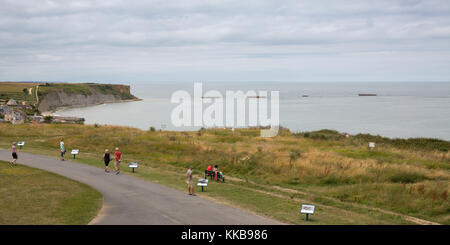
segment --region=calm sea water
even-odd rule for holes
[[[203,83],[203,92],[210,90],[219,90],[224,96],[226,90],[259,91],[280,91],[280,124],[294,132],[327,129],[332,129],[353,134],[360,133],[367,133],[394,138],[427,137],[450,140],[450,83],[439,82],[407,83],[386,83],[382,82],[364,83],[260,83],[253,82],[243,83],[225,83]],[[151,125],[158,129],[165,125],[167,130],[197,130],[199,127],[174,127],[170,120],[171,111],[177,104],[170,103],[170,96],[177,90],[185,90],[193,94],[193,83],[173,83],[153,84],[132,84],[132,93],[144,101],[106,104],[82,108],[63,109],[54,113],[58,115],[84,117],[87,124],[103,124],[131,126],[147,130]],[[377,93],[376,97],[359,97],[358,93]],[[306,94],[310,97],[301,97]]]

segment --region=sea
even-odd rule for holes
[[[269,95],[268,107],[270,108],[270,98],[271,91],[279,91],[279,121],[281,126],[289,129],[293,132],[301,132],[330,129],[351,134],[365,133],[392,138],[413,138],[420,137],[450,140],[450,82],[274,82],[201,82],[203,93],[214,89],[225,96],[226,91],[253,91],[257,93],[261,91],[267,91]],[[134,127],[147,130],[151,127],[164,130],[199,130],[200,126],[184,126],[178,127],[173,124],[171,118],[171,112],[180,104],[171,102],[172,95],[179,90],[188,92],[192,97],[194,93],[194,82],[168,82],[162,83],[153,82],[149,83],[131,83],[131,92],[143,100],[134,102],[110,103],[78,108],[65,108],[55,111],[54,115],[84,117],[86,124],[117,125]],[[359,94],[376,94],[376,96],[359,96]],[[209,104],[204,104],[203,109],[207,108]]]

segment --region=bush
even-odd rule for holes
[[[150,129],[151,132],[154,132],[156,130],[155,127],[151,126]]]
[[[444,140],[429,138],[420,138],[398,139],[400,138],[392,139],[385,137],[375,136],[368,134],[359,134],[354,137],[361,141],[365,144],[368,142],[375,142],[393,146],[398,148],[407,149],[430,150],[438,150],[444,152],[450,151],[450,142]]]
[[[291,151],[289,156],[290,158],[290,162],[288,163],[292,164],[297,159],[301,156],[301,152],[297,150],[293,150],[294,151]]]
[[[323,185],[336,185],[340,183],[340,181],[337,177],[333,175],[330,175],[320,180],[319,183]]]
[[[258,153],[262,153],[263,149],[263,147],[259,146],[257,148]]]
[[[53,117],[51,116],[45,116],[44,118],[44,122],[47,123],[51,123],[53,121]]]
[[[408,172],[401,172],[393,174],[389,177],[389,181],[396,183],[414,183],[429,179],[429,178],[424,175],[418,173]]]

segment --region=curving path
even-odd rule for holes
[[[105,173],[103,169],[69,161],[61,161],[55,158],[19,152],[18,163],[28,166],[41,169],[67,177],[89,185],[101,192],[104,198],[103,206],[96,218],[92,220],[90,224],[112,225],[121,224],[180,225],[217,224],[230,225],[249,224],[281,224],[280,222],[250,213],[246,211],[219,204],[199,197],[190,196],[185,193],[154,183],[123,174],[119,175]],[[0,160],[11,161],[10,151],[0,149]]]

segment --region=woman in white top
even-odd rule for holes
[[[62,137],[60,143],[61,160],[62,161],[66,160],[64,159],[64,155],[66,152],[64,142]]]

